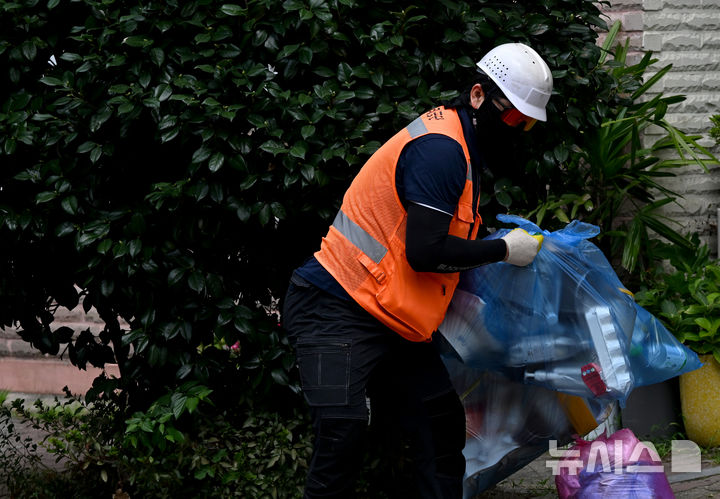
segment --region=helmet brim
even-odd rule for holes
[[[515,95],[506,93],[505,95],[515,108],[525,115],[543,122],[547,121],[547,113],[545,107],[534,106],[529,104],[522,99]]]

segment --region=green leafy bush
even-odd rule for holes
[[[693,248],[686,250],[680,250],[663,245],[659,252],[668,259],[671,267],[664,269],[659,266],[649,280],[650,285],[635,295],[637,302],[663,320],[670,331],[684,344],[699,354],[712,354],[720,363],[720,265],[715,261],[710,259],[708,246],[699,244],[698,235],[692,235]]]
[[[121,388],[119,402],[143,411],[169,388],[192,379],[212,388],[218,405],[234,386],[248,387],[256,398],[290,382],[288,371],[293,361],[274,312],[291,270],[315,249],[338,205],[340,195],[370,152],[421,111],[451,96],[475,71],[474,62],[494,44],[523,40],[538,49],[552,66],[557,88],[550,104],[550,121],[518,148],[497,150],[504,170],[516,172],[487,182],[485,200],[504,206],[533,202],[534,174],[556,179],[570,147],[563,142],[598,124],[597,94],[613,77],[595,70],[600,53],[595,29],[606,27],[594,2],[555,0],[538,3],[498,2],[426,2],[404,5],[389,1],[253,0],[239,5],[207,0],[150,2],[87,0],[70,2],[0,2],[0,63],[4,67],[0,105],[0,149],[3,153],[0,194],[0,325],[20,324],[20,335],[44,353],[66,352],[77,367],[118,362],[122,378],[98,385],[92,397]],[[57,305],[73,309],[82,301],[83,308],[95,307],[106,325],[99,336],[52,325]],[[214,346],[239,344],[239,355],[231,362],[229,349]],[[519,177],[527,189],[513,188]]]
[[[21,488],[25,487],[26,470],[31,468],[38,469],[42,464],[42,459],[38,452],[38,444],[24,436],[21,431],[16,425],[20,423],[15,421],[10,407],[6,404],[8,392],[0,390],[0,467],[3,471],[3,479],[0,483],[0,493],[7,494],[7,486],[17,484]]]
[[[104,427],[117,417],[117,408],[107,402],[88,404],[73,398],[48,404],[38,400],[28,409],[22,400],[16,400],[10,405],[0,406],[0,420],[7,438],[0,439],[0,463],[3,467],[4,484],[12,497],[96,497],[127,494],[131,497],[301,497],[310,451],[310,433],[307,418],[297,413],[280,413],[255,410],[251,413],[227,414],[196,413],[193,418],[176,418],[171,412],[162,424],[173,431],[146,425],[154,418],[146,419],[137,414],[132,417],[125,436],[108,435]],[[137,439],[134,424],[150,436],[148,440]],[[16,424],[35,429],[34,433],[17,431]],[[166,437],[163,446],[151,440],[153,435]],[[58,464],[51,467],[44,456],[54,458]],[[185,393],[194,391],[189,386]],[[31,435],[42,435],[39,440]]]
[[[26,407],[24,399],[17,399],[7,403],[5,397],[0,398],[0,426],[2,433],[0,440],[0,466],[3,470],[0,493],[19,498],[42,497],[89,497],[85,483],[94,481],[95,477],[75,483],[70,473],[65,473],[65,466],[84,453],[84,443],[94,450],[96,442],[94,434],[81,432],[86,429],[81,422],[82,416],[77,412],[83,409],[75,402],[58,403],[47,405],[38,399],[30,408]],[[46,438],[38,438],[36,433],[39,428],[46,430]],[[58,438],[59,432],[50,429],[59,425],[63,428],[62,438]],[[66,442],[82,440],[82,446],[68,445]],[[78,422],[78,425],[66,426],[69,420]],[[94,421],[100,423],[102,419],[98,414]],[[48,452],[48,447],[54,447],[54,452]]]

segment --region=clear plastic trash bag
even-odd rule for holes
[[[466,470],[463,483],[464,497],[468,499],[491,487],[548,451],[550,440],[556,440],[560,446],[571,443],[578,433],[571,420],[571,415],[558,393],[542,387],[522,383],[522,369],[511,368],[501,371],[487,371],[466,366],[443,338],[438,338],[437,344],[454,386],[463,403],[466,417],[466,444],[463,451],[466,461]],[[605,420],[611,411],[612,401],[586,400],[587,406],[592,414],[593,428]]]
[[[565,452],[565,456],[557,464],[555,479],[559,499],[600,499],[604,498],[657,499],[670,499],[675,497],[669,484],[661,461],[654,449],[646,447],[629,429],[621,429],[609,436],[601,435],[593,441],[579,440]]]
[[[636,386],[644,386],[659,383],[684,373],[698,369],[703,365],[696,353],[684,345],[653,315],[642,307],[636,304],[637,315],[631,343],[629,357]]]
[[[555,232],[544,231],[530,222],[519,217],[500,215],[498,220],[515,224],[531,233],[542,233],[544,237],[543,247],[531,265],[519,267],[502,262],[486,265],[461,273],[461,280],[444,322],[439,329],[467,365],[487,368],[508,366],[524,368],[523,381],[582,397],[603,397],[624,401],[633,387],[633,375],[629,365],[628,352],[636,314],[632,295],[623,291],[623,286],[600,250],[587,240],[600,232],[597,227],[576,221]],[[488,238],[500,238],[510,230],[502,228]]]
[[[662,381],[699,367],[698,356],[682,345],[650,314],[635,303],[600,250],[588,240],[599,233],[599,227],[576,221],[555,232],[544,231],[527,220],[515,216],[499,215],[498,220],[515,224],[531,233],[543,233],[543,246],[532,264],[521,268],[502,262],[486,265],[461,273],[461,280],[439,330],[467,366],[487,369],[522,368],[522,381],[576,396],[619,400],[622,406],[634,387]],[[501,229],[488,238],[501,238],[510,229]]]

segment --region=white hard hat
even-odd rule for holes
[[[519,43],[506,43],[498,46],[489,51],[476,65],[491,78],[511,103],[523,114],[541,121],[546,121],[547,117],[545,107],[552,93],[553,83],[552,75],[548,66],[538,53],[529,46]]]

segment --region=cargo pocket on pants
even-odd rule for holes
[[[296,346],[298,365],[301,383],[306,400],[311,407],[330,406],[343,406],[348,404],[349,379],[350,371],[350,342],[298,342]]]

